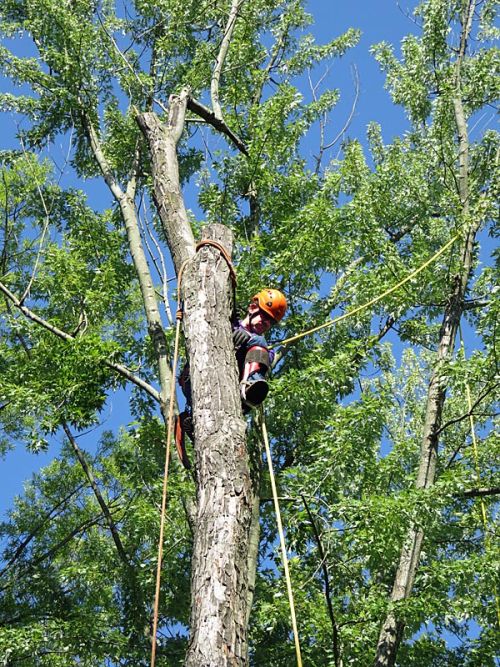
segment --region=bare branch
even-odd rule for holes
[[[37,179],[35,179],[37,191],[39,195],[45,215],[44,225],[43,226],[38,249],[34,265],[31,277],[25,290],[19,301],[23,303],[28,295],[35,278],[41,254],[50,220],[50,215],[44,196]],[[23,153],[27,158],[27,153],[23,142],[22,135],[20,135],[20,140]],[[28,165],[29,161],[27,161]]]
[[[305,497],[301,495],[302,500],[310,521],[314,535],[320,558],[325,587],[325,596],[332,629],[332,641],[335,667],[339,667],[340,663],[340,640],[339,633],[332,602],[330,582],[328,568],[326,564],[326,558],[320,536],[313,516]]]
[[[351,123],[356,109],[359,97],[359,77],[357,68],[354,64],[352,68],[354,73],[355,95],[351,110],[347,119],[342,129],[332,141],[325,145],[324,144],[324,135],[326,120],[326,113],[320,121],[320,146],[318,155],[315,156],[316,162],[315,174],[318,175],[321,168],[321,163],[325,152],[334,146],[344,135]],[[326,73],[314,87],[310,79],[311,91],[312,89],[313,97],[316,101],[316,89],[320,84]]]
[[[107,523],[118,553],[119,557],[127,567],[131,565],[130,559],[126,553],[117,528],[116,524],[113,519],[110,510],[103,497],[97,484],[91,468],[88,464],[83,453],[79,447],[77,442],[66,422],[62,420],[62,427],[67,436],[75,454],[86,476],[90,486],[102,511]]]
[[[84,483],[81,483],[73,490],[46,513],[41,520],[33,530],[19,543],[10,559],[7,562],[0,572],[0,578],[9,569],[22,554],[44,525],[49,520],[56,516],[59,509],[65,506],[68,501],[84,487]]]
[[[111,168],[105,156],[96,132],[94,127],[88,115],[85,111],[81,111],[81,118],[89,140],[92,151],[105,181],[117,202],[123,199],[125,195],[120,186],[116,180]],[[83,102],[81,105],[83,110]]]
[[[144,92],[147,96],[152,98],[155,103],[167,114],[167,108],[156,98],[151,95],[151,91],[147,89],[143,82],[140,78],[137,73],[132,66],[125,55],[121,50],[117,44],[114,38],[104,25],[103,21],[99,12],[97,12],[97,16],[103,30],[111,42],[114,48],[119,55],[123,60],[126,66],[131,72],[136,79],[139,85]],[[153,26],[152,30],[157,27],[158,26]]]
[[[491,301],[486,299],[481,299],[477,298],[479,299],[473,299],[464,303],[464,310],[472,310],[478,308],[483,308],[488,307],[491,303]]]
[[[129,179],[126,188],[126,195],[130,201],[134,201],[136,195],[137,187],[137,179],[138,173],[141,157],[141,143],[138,136],[136,140],[134,151],[134,155],[129,173]]]
[[[168,280],[165,260],[163,252],[157,239],[152,229],[152,225],[147,218],[146,202],[143,199],[142,204],[145,210],[146,215],[144,221],[138,210],[138,219],[144,241],[152,262],[157,272],[162,284],[162,299],[169,324],[172,325],[173,321],[172,313],[170,307],[168,297]],[[159,267],[157,257],[155,256],[148,240],[148,236],[153,243],[157,252],[160,264]]]
[[[36,557],[30,562],[25,564],[24,570],[31,570],[44,561],[51,558],[61,549],[80,533],[83,533],[93,526],[98,524],[102,517],[101,512],[97,516],[84,522],[76,527],[61,540],[48,550]],[[16,581],[17,581],[17,577],[13,580],[9,580],[5,585],[0,588],[0,591],[4,591]]]
[[[467,498],[472,497],[480,497],[496,495],[500,495],[500,487],[492,487],[490,488],[478,488],[472,489],[456,494],[458,498],[459,497],[465,497]]]
[[[138,139],[136,142],[130,180],[127,185],[126,194],[122,191],[113,174],[88,115],[83,111],[82,116],[88,135],[93,153],[100,168],[106,183],[119,206],[126,232],[133,261],[140,287],[148,326],[148,331],[156,353],[159,370],[161,391],[160,395],[162,399],[160,403],[162,410],[164,409],[173,379],[169,368],[166,339],[159,310],[152,277],[142,243],[137,216],[135,201],[137,171],[140,160],[140,145]],[[169,122],[179,123],[177,115],[173,118],[173,109],[170,109]],[[173,105],[174,110],[178,112],[179,105]],[[176,126],[175,131],[180,135],[181,130]]]
[[[327,150],[333,147],[342,137],[345,133],[349,127],[352,121],[357,105],[359,97],[360,88],[359,75],[357,67],[354,64],[352,68],[355,87],[355,94],[351,110],[347,119],[342,129],[332,141],[328,144],[324,146],[324,150]]]
[[[280,52],[284,46],[286,37],[288,33],[288,27],[285,22],[285,26],[280,34],[278,39],[273,46],[272,52],[268,63],[263,72],[260,84],[255,91],[252,100],[252,105],[257,105],[260,101],[262,95],[262,91],[265,83],[268,78],[271,71],[275,64]]]
[[[420,29],[422,28],[422,24],[415,20],[408,10],[404,10],[401,6],[399,1],[396,2],[396,3],[399,10],[405,17]]]
[[[470,410],[460,416],[450,420],[440,427],[436,432],[436,436],[440,434],[447,428],[452,425],[460,422],[474,415],[474,409],[481,403],[484,398],[498,387],[500,383],[495,383],[489,387],[484,393],[480,395],[472,405]]]
[[[222,121],[223,119],[222,111],[219,100],[219,86],[222,70],[236,23],[238,12],[244,0],[232,0],[231,8],[218,55],[216,60],[211,82],[211,96],[212,106],[216,119]]]

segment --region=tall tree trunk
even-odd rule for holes
[[[230,323],[231,314],[229,269],[216,248],[204,247],[186,271],[183,283],[185,330],[190,362],[195,430],[198,507],[193,549],[192,580],[191,633],[186,665],[200,667],[247,664],[246,626],[247,614],[247,567],[249,532],[251,517],[251,484],[248,454],[246,450],[245,423],[241,411],[237,372]],[[214,225],[206,232],[209,237],[230,248],[230,231],[220,225]]]
[[[453,287],[448,297],[440,332],[436,363],[429,385],[418,473],[415,485],[417,489],[426,489],[434,485],[439,439],[439,432],[446,395],[446,378],[442,371],[443,364],[452,357],[457,332],[464,309],[464,298],[472,266],[474,241],[480,222],[471,222],[468,227],[463,244],[461,272],[455,276]],[[454,93],[452,101],[458,140],[458,188],[461,205],[461,217],[464,222],[468,219],[470,210],[469,201],[470,197],[468,181],[469,155],[469,143],[466,120],[463,106],[461,84],[461,68],[471,27],[475,4],[474,0],[465,4],[461,18],[462,30],[455,68]],[[424,535],[423,528],[416,522],[410,527],[401,551],[390,600],[393,604],[410,597],[420,557]],[[394,667],[399,646],[403,637],[404,622],[396,617],[396,612],[391,609],[387,615],[379,636],[374,667]]]
[[[452,357],[455,339],[463,309],[463,298],[471,266],[475,229],[470,229],[467,235],[464,252],[464,263],[461,275],[456,277],[456,284],[445,312],[440,332],[436,366],[431,377],[428,391],[419,466],[415,485],[417,489],[426,489],[434,485],[439,440],[438,436],[446,394],[446,383],[442,371],[443,362]],[[423,529],[416,522],[410,528],[403,545],[390,599],[393,604],[410,597],[420,557],[424,533]],[[403,636],[404,622],[396,617],[395,611],[390,610],[386,618],[379,637],[374,665],[378,667],[394,667],[398,649]]]
[[[177,275],[179,275],[184,263],[195,254],[195,241],[185,206],[180,185],[179,170],[177,155],[177,145],[181,137],[185,123],[185,115],[188,98],[188,91],[184,90],[177,96],[172,95],[170,99],[169,116],[166,124],[162,124],[154,112],[138,114],[136,118],[140,128],[148,142],[151,154],[153,179],[153,198],[167,241]]]
[[[185,665],[191,667],[238,666],[247,664],[247,568],[249,533],[252,510],[252,496],[249,461],[246,446],[245,421],[242,414],[230,320],[232,311],[230,269],[219,249],[208,245],[196,252],[179,185],[176,146],[182,132],[187,94],[172,97],[168,124],[162,125],[154,114],[149,113],[138,116],[138,122],[148,141],[152,156],[155,201],[166,235],[177,273],[183,270],[181,291],[184,307],[183,323],[190,367],[194,416],[197,495],[191,582],[191,617],[189,645]],[[221,225],[213,225],[206,230],[206,237],[222,244],[230,254],[232,247],[231,231]]]

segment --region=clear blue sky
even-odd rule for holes
[[[384,89],[384,77],[369,52],[371,45],[383,40],[393,43],[397,49],[402,37],[415,29],[415,24],[404,14],[405,8],[410,8],[416,3],[410,2],[400,10],[395,0],[353,0],[349,3],[337,0],[309,0],[309,10],[316,20],[311,29],[320,43],[326,42],[341,34],[350,27],[359,28],[362,32],[360,43],[339,61],[335,61],[325,81],[329,87],[340,88],[341,99],[333,114],[328,130],[330,138],[334,137],[344,125],[352,106],[354,96],[353,65],[358,69],[360,86],[358,103],[348,134],[364,142],[367,123],[374,120],[382,125],[384,138],[387,142],[406,128],[406,121],[402,110],[393,106],[388,94]],[[22,445],[9,453],[1,463],[0,516],[11,506],[15,495],[23,492],[23,482],[58,454],[60,441],[56,438],[51,445],[48,453],[35,455],[25,451]],[[118,395],[109,403],[103,415],[103,429],[114,429],[124,423],[123,402]],[[0,149],[12,147],[15,128],[8,117],[1,116]],[[102,199],[103,188],[96,190],[89,186],[89,204],[96,208],[106,204]],[[81,439],[81,445],[86,449],[94,449],[100,428]],[[23,49],[32,56],[32,48],[26,35],[23,40]],[[4,80],[0,83],[2,90],[10,90],[9,84]],[[319,68],[316,75],[321,75],[324,71]],[[315,151],[311,143],[310,155]]]

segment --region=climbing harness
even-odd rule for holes
[[[296,620],[293,592],[291,584],[285,540],[283,529],[275,479],[272,462],[268,435],[264,417],[263,407],[260,405],[260,418],[266,455],[269,471],[275,511],[280,542],[282,557],[288,595],[294,639],[297,662],[297,667],[302,667],[301,651]]]

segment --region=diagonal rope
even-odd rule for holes
[[[288,595],[297,662],[297,667],[302,667],[302,659],[296,620],[294,601],[288,564],[285,540],[275,480],[267,430],[264,418],[264,413],[261,405],[260,416],[263,436],[270,477],[279,536],[284,570]]]
[[[306,336],[338,323],[352,316],[377,303],[400,288],[418,275],[434,262],[459,238],[460,234],[456,234],[431,257],[427,260],[419,267],[413,271],[391,288],[389,288],[376,297],[350,311],[349,311],[326,322],[282,341],[278,341],[276,345],[286,346]]]

